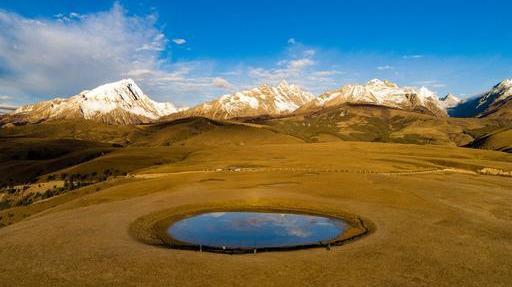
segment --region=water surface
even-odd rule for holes
[[[286,247],[306,245],[329,241],[334,239],[345,231],[347,224],[340,219],[312,215],[285,213],[251,212],[214,212],[212,213],[204,213],[183,219],[174,223],[168,228],[167,233],[173,238],[185,243],[222,248],[252,248],[275,247]]]

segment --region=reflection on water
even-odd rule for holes
[[[293,246],[309,244],[332,240],[344,231],[346,225],[342,220],[318,216],[298,214],[282,213],[247,212],[215,212],[206,213],[183,219],[171,225],[167,231],[170,236],[177,240],[197,245],[232,248],[252,248]]]

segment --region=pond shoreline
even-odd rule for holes
[[[344,245],[366,236],[374,232],[376,228],[374,224],[369,220],[343,211],[335,210],[329,208],[307,207],[296,207],[307,205],[303,203],[299,205],[291,206],[283,206],[279,204],[271,205],[262,205],[246,203],[218,203],[207,206],[185,206],[180,208],[160,211],[140,218],[133,223],[130,227],[130,234],[136,239],[144,243],[164,248],[226,254],[245,254],[265,252],[288,251],[315,248],[325,248],[329,250],[330,248]],[[190,243],[177,240],[168,234],[167,229],[176,222],[186,218],[210,212],[236,212],[287,213],[320,216],[338,220],[343,220],[347,225],[347,229],[343,232],[333,239],[309,244],[286,246],[251,248],[227,247],[208,246]]]

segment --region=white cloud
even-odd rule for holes
[[[72,21],[76,19],[80,19],[84,17],[84,16],[80,14],[75,12],[72,12],[66,15],[60,13],[53,16],[60,22],[67,22]]]
[[[115,4],[110,10],[87,15],[69,14],[66,21],[60,21],[63,16],[53,19],[30,19],[10,12],[0,11],[0,93],[12,95],[17,103],[31,102],[57,96],[70,96],[84,89],[88,89],[109,81],[119,80],[126,71],[135,70],[158,70],[161,64],[160,53],[166,46],[166,38],[159,29],[155,28],[155,16],[128,16],[120,4]]]
[[[182,45],[186,43],[187,41],[185,39],[181,38],[176,38],[171,40],[173,41],[173,42],[178,45]]]
[[[343,74],[343,72],[335,70],[321,70],[319,71],[313,72],[312,75],[320,77],[331,76],[336,75]]]
[[[404,59],[419,59],[424,57],[424,55],[418,54],[415,54],[411,55],[405,55],[401,57]]]
[[[293,38],[289,38],[287,42],[288,44],[293,45],[297,43],[297,41]]]
[[[296,84],[304,89],[319,94],[327,89],[339,87],[339,75],[345,74],[337,68],[334,68],[330,59],[325,60],[323,52],[317,53],[317,51],[303,46],[296,45],[292,49],[288,49],[286,54],[280,60],[276,62],[275,66],[257,67],[247,67],[247,74],[250,79],[246,79],[243,86],[248,88],[262,83],[275,84],[282,80],[286,80],[292,84]]]
[[[311,57],[315,55],[316,53],[317,52],[313,49],[308,49],[304,51],[304,56],[309,57]]]
[[[387,70],[392,70],[395,68],[389,65],[385,65],[383,66],[378,66],[377,69],[382,71]]]
[[[289,61],[288,66],[289,69],[294,70],[301,70],[305,68],[314,64],[315,62],[312,60],[308,58],[302,58],[304,59],[300,59]]]
[[[232,88],[232,84],[227,81],[226,79],[219,77],[215,77],[212,82],[212,84],[216,87],[226,89],[230,89]]]
[[[416,86],[424,86],[430,88],[436,89],[437,88],[442,88],[446,87],[446,84],[436,80],[425,80],[423,81],[419,81],[413,82],[413,85]]]

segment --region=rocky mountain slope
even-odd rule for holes
[[[195,116],[200,116],[215,119],[226,119],[255,116],[266,115],[277,116],[291,113],[303,105],[313,100],[315,96],[302,90],[297,86],[288,84],[286,81],[282,81],[278,86],[274,87],[265,84],[253,89],[225,95],[215,100],[198,105],[187,110],[170,116],[171,119],[183,118]]]
[[[443,103],[437,98],[436,94],[424,87],[419,89],[404,87],[406,88],[398,87],[395,83],[374,79],[363,85],[359,84],[348,84],[336,90],[326,92],[314,100],[306,104],[296,111],[299,113],[304,112],[310,112],[325,108],[336,106],[343,104],[366,104],[382,106],[400,109],[410,111],[423,112],[437,116],[445,116],[446,114]]]
[[[458,105],[449,110],[450,116],[457,117],[490,117],[501,118],[505,117],[512,118],[512,78],[501,82],[488,91],[482,94],[464,101]]]
[[[23,106],[2,119],[2,124],[11,123],[31,123],[57,119],[87,119],[110,124],[138,124],[154,121],[161,117],[177,112],[177,108],[172,103],[160,103],[152,100],[142,92],[142,91],[132,79],[125,79],[120,81],[102,85],[90,91],[84,91],[75,96],[65,99],[58,98],[42,102],[32,105]]]

